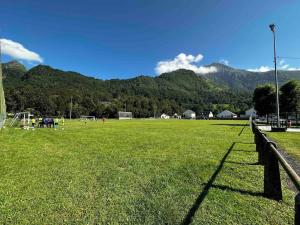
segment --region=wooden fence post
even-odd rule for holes
[[[265,155],[264,170],[264,192],[265,196],[271,199],[278,200],[276,201],[282,200],[282,193],[280,175],[279,163],[278,160],[275,155],[272,151],[271,146],[272,145],[276,148],[276,144],[270,141],[266,142],[264,151]]]
[[[263,136],[267,135],[263,133],[260,132],[260,131],[256,131],[258,132],[255,132],[256,150],[258,153],[258,163],[261,165],[263,165],[265,160],[265,145]]]
[[[260,137],[261,139],[260,145],[261,144],[260,150],[261,148],[260,157],[260,161],[259,161],[261,165],[265,165],[264,164],[266,160],[266,139],[264,138],[266,135],[265,133],[261,133]]]
[[[259,130],[256,134],[257,138],[256,150],[258,153],[258,163],[262,165],[263,164],[262,157],[263,145],[262,140],[263,142],[261,135],[260,136]]]

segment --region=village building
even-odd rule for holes
[[[133,118],[132,113],[133,112],[125,112],[119,111],[118,114],[118,119],[121,120],[125,120],[132,119]]]
[[[257,111],[253,108],[251,108],[245,111],[245,116],[248,117],[255,117],[255,119],[258,115],[257,116]]]
[[[186,110],[183,114],[183,118],[188,119],[196,119],[196,113],[194,111],[190,110]]]
[[[164,113],[163,114],[162,113],[160,117],[162,118],[160,119],[170,119],[170,116]]]
[[[222,113],[217,114],[217,118],[237,118],[237,114],[234,113],[228,110],[225,110],[221,112]]]

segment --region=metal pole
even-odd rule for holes
[[[73,96],[71,96],[71,101],[70,108],[69,117],[71,120],[72,116],[72,104],[73,104],[72,100]]]
[[[276,103],[277,121],[277,127],[280,127],[280,117],[279,100],[279,93],[278,82],[277,65],[276,47],[276,41],[275,28],[275,24],[271,24],[270,27],[271,30],[273,34],[273,39],[274,57],[274,68],[275,78],[276,96]]]

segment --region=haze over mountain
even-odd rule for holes
[[[253,91],[257,85],[269,83],[274,83],[274,71],[271,70],[266,72],[253,72],[241,69],[237,69],[218,63],[215,63],[208,65],[217,68],[217,72],[204,75],[205,77],[214,82],[218,85],[223,86],[230,89],[236,89],[242,91]],[[279,84],[281,85],[289,80],[294,79],[300,80],[300,70],[291,71],[283,70],[279,70],[278,73]]]
[[[37,114],[58,115],[67,115],[69,111],[69,103],[72,95],[74,103],[73,117],[77,117],[81,115],[108,115],[112,117],[116,116],[117,110],[123,110],[126,103],[126,109],[134,112],[134,117],[147,117],[164,112],[171,114],[176,112],[180,113],[186,109],[192,109],[199,113],[206,111],[210,111],[218,112],[226,108],[239,113],[251,107],[252,92],[257,85],[267,83],[272,83],[274,79],[272,71],[261,73],[232,68],[228,66],[218,63],[213,63],[208,67],[215,67],[218,71],[203,75],[198,75],[192,71],[182,69],[154,77],[150,76],[140,76],[130,79],[124,79],[102,80],[89,77],[83,75],[75,72],[70,72],[54,69],[48,66],[42,65],[37,66],[27,71],[25,67],[16,61],[3,64],[4,84],[8,111],[13,112],[27,110],[35,111]],[[280,71],[279,74],[281,84],[291,79],[300,79],[300,71]]]

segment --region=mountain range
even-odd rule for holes
[[[239,113],[252,106],[252,93],[257,85],[274,82],[274,72],[272,71],[262,73],[233,68],[219,63],[214,63],[207,66],[214,66],[218,72],[202,75],[198,75],[191,71],[182,69],[157,76],[139,76],[134,78],[121,80],[122,79],[103,80],[85,76],[79,73],[54,69],[49,66],[39,65],[28,70],[16,60],[2,65],[7,106],[9,112],[28,110],[33,111],[37,114],[50,115],[68,115],[70,98],[73,98],[73,117],[77,117],[83,114],[100,116],[104,115],[115,117],[118,110],[132,111],[135,117],[147,117],[157,115],[164,112],[171,114],[176,112],[180,113],[186,109],[192,109],[199,113],[206,111],[218,112],[224,109],[228,109]],[[281,85],[291,79],[300,79],[300,71],[279,71],[279,81]]]

